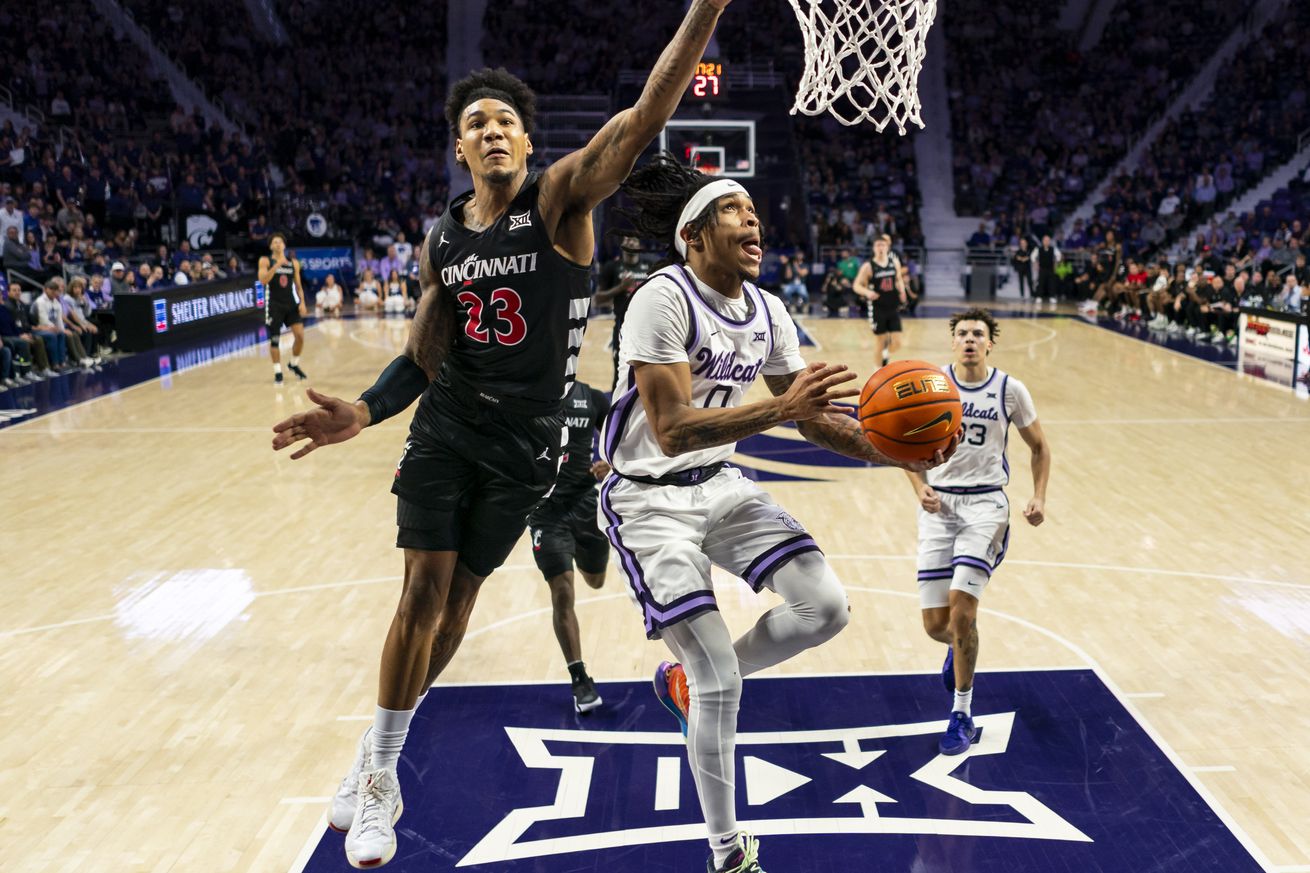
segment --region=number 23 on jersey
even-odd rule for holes
[[[513,346],[519,344],[526,337],[527,325],[521,313],[521,296],[514,290],[505,286],[492,291],[487,305],[477,293],[465,288],[455,298],[466,308],[467,318],[465,333],[468,338],[478,343],[485,344],[495,341],[504,346]]]

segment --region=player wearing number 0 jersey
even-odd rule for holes
[[[833,401],[859,393],[847,386],[854,376],[842,365],[806,364],[799,354],[796,328],[780,300],[755,286],[762,256],[760,224],[747,191],[735,181],[704,176],[666,154],[634,173],[623,189],[637,209],[627,212],[638,234],[668,247],[669,262],[635,292],[621,333],[619,384],[601,436],[603,456],[612,468],[601,489],[599,521],[610,539],[649,638],[663,638],[680,663],[661,663],[655,675],[655,691],[688,737],[688,756],[710,838],[710,870],[731,873],[759,872],[758,841],[737,829],[734,748],[742,678],[781,662],[834,636],[850,620],[846,595],[809,532],[752,481],[727,464],[737,440],[795,420],[801,435],[815,444],[863,460],[888,463],[863,437],[856,421]],[[719,612],[709,576],[714,565],[744,579],[756,592],[767,587],[784,599],[734,642]],[[744,394],[761,377],[774,396],[748,404]]]
[[[924,629],[930,637],[949,646],[942,672],[943,683],[954,695],[948,727],[939,744],[943,754],[965,753],[976,735],[970,714],[979,641],[976,622],[979,598],[1007,553],[1010,533],[1010,505],[1004,490],[1010,475],[1007,453],[1009,428],[1012,423],[1032,452],[1033,496],[1022,514],[1034,526],[1042,524],[1051,457],[1028,389],[1019,380],[986,363],[1000,329],[988,311],[975,309],[953,315],[950,321],[954,360],[945,371],[959,390],[962,403],[962,437],[956,454],[944,465],[924,474],[907,471],[919,501],[918,581]]]
[[[359,868],[386,864],[397,851],[394,823],[402,811],[396,767],[419,698],[453,657],[463,637],[481,584],[505,559],[526,526],[528,513],[552,487],[560,458],[563,424],[560,407],[573,376],[585,321],[590,261],[595,247],[591,213],[627,176],[637,158],[670,119],[728,0],[693,0],[679,29],[658,60],[637,104],[612,116],[586,146],[565,156],[538,175],[528,173],[535,95],[504,69],[478,71],[453,85],[445,107],[457,161],[469,169],[474,191],[453,201],[443,220],[431,228],[419,257],[421,297],[405,350],[355,403],[309,392],[317,407],[276,424],[275,450],[309,439],[292,457],[344,440],[406,408],[422,395],[395,478],[399,546],[405,549],[405,581],[383,650],[375,717],[329,810],[330,825],[348,831],[344,844],[348,862]]]

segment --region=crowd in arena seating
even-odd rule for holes
[[[1097,209],[1097,220],[1119,232],[1129,253],[1148,255],[1167,247],[1195,247],[1197,237],[1209,245],[1240,230],[1247,243],[1257,248],[1267,236],[1272,244],[1279,222],[1271,212],[1238,216],[1224,213],[1229,202],[1295,153],[1298,134],[1310,125],[1306,71],[1310,66],[1310,45],[1303,37],[1310,25],[1310,6],[1293,3],[1221,70],[1212,95],[1197,109],[1174,118],[1133,171],[1116,179]]]
[[[321,0],[293,0],[276,5],[291,42],[276,46],[267,28],[251,26],[220,29],[218,37],[205,23],[238,15],[249,18],[246,8],[215,0],[130,0],[126,5],[166,51],[175,56],[190,76],[220,98],[249,129],[256,149],[265,150],[271,166],[273,196],[266,215],[275,226],[300,226],[310,212],[320,212],[339,230],[366,238],[391,238],[403,231],[413,240],[421,237],[425,222],[444,208],[448,187],[444,163],[447,132],[444,120],[446,3],[380,4],[361,11]]]
[[[1124,0],[1116,4],[1100,41],[1085,54],[1077,50],[1078,31],[1062,32],[1055,24],[1065,3],[1054,0],[999,0],[990,3],[958,4],[944,20],[951,49],[947,56],[957,213],[980,214],[987,210],[1040,236],[1092,190],[1167,103],[1186,84],[1251,5],[1229,0]]]

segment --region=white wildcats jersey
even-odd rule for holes
[[[1020,381],[995,368],[990,369],[988,377],[980,384],[970,385],[960,382],[950,365],[943,370],[959,389],[962,403],[962,440],[953,456],[944,465],[925,472],[926,481],[935,489],[949,493],[980,493],[999,490],[1008,484],[1010,471],[1006,454],[1010,422],[1021,428],[1030,426],[1037,418],[1030,393]]]
[[[726,298],[704,285],[685,266],[673,265],[655,272],[634,295],[621,331],[619,376],[614,399],[601,432],[602,455],[619,475],[655,477],[726,461],[734,452],[735,443],[669,457],[664,454],[647,419],[630,361],[659,364],[687,362],[691,369],[692,405],[705,408],[738,407],[745,393],[762,373],[773,375],[792,373],[802,369],[795,326],[780,300],[746,282],[741,298]]]

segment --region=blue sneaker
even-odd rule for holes
[[[687,736],[688,730],[689,694],[684,670],[681,665],[663,661],[657,669],[653,681],[654,690],[658,700],[677,718],[683,737]]]
[[[961,754],[968,751],[977,734],[972,718],[962,712],[957,711],[952,713],[948,726],[939,743],[940,752],[945,755],[952,756]]]
[[[947,692],[953,694],[956,690],[953,666],[953,646],[948,646],[948,651],[942,668],[941,675],[944,686]]]

